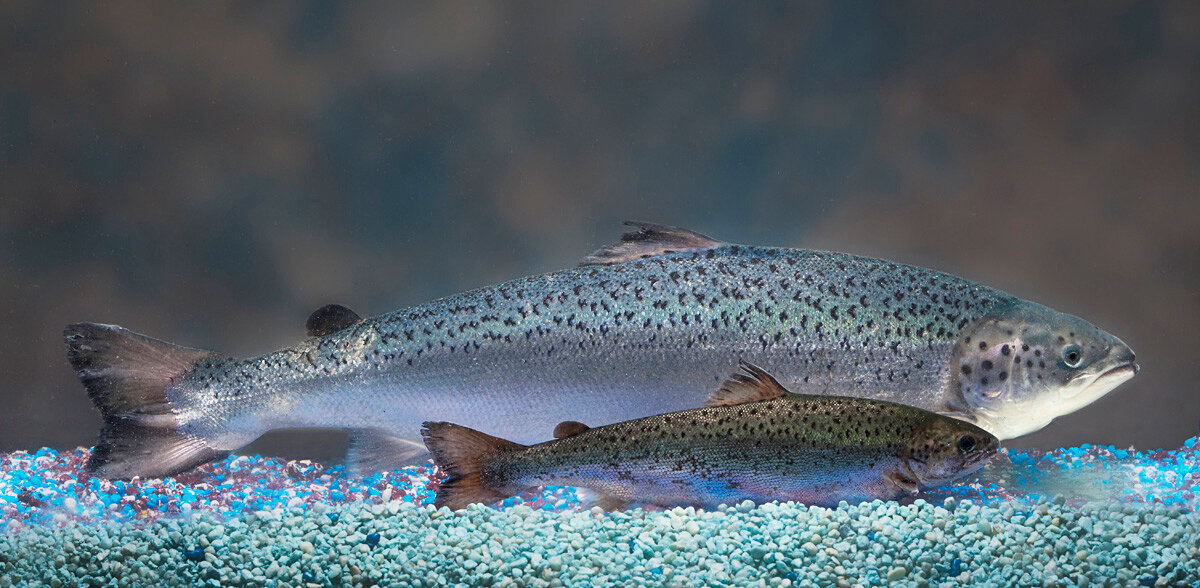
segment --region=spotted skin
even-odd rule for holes
[[[229,437],[222,445],[239,446],[270,428],[293,426],[376,427],[413,440],[423,420],[451,420],[523,441],[537,439],[547,423],[583,418],[601,423],[698,406],[741,358],[768,367],[789,389],[805,393],[837,393],[893,400],[932,409],[946,406],[946,364],[962,328],[998,305],[1016,303],[1016,298],[936,271],[837,253],[727,245],[707,250],[675,253],[614,265],[575,268],[460,294],[420,306],[367,320],[345,330],[255,359],[206,359],[183,377],[172,403],[181,408],[181,420],[206,439]]]
[[[172,380],[164,393],[181,432],[215,450],[236,450],[272,428],[325,427],[373,430],[419,444],[422,421],[452,421],[526,443],[543,437],[547,424],[576,419],[601,424],[698,407],[741,358],[767,368],[791,391],[808,394],[832,394],[895,401],[975,422],[1003,438],[1028,433],[1092,400],[1124,379],[1100,376],[1102,367],[1132,362],[1132,353],[1118,339],[1078,319],[945,273],[882,260],[830,252],[715,243],[709,248],[664,252],[612,264],[579,267],[482,288],[362,321],[340,331],[306,340],[290,348],[248,360],[209,356]],[[1082,384],[1075,373],[1029,380],[1030,369],[1007,368],[1007,383],[1034,383],[994,396],[971,380],[981,362],[964,336],[998,325],[1052,335],[1070,332],[1097,355],[1081,370],[1095,377],[1088,392],[1061,403],[1061,390]],[[1046,356],[1062,349],[1042,343]]]
[[[588,430],[574,436],[496,454],[481,466],[482,485],[510,495],[543,483],[589,488],[617,502],[712,506],[743,501],[794,500],[814,505],[835,506],[843,499],[851,503],[899,498],[914,490],[942,484],[981,467],[998,450],[999,440],[976,426],[903,405],[864,399],[790,394],[778,399],[730,406],[704,408],[634,420]]]

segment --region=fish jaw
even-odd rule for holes
[[[1099,399],[1121,384],[1133,378],[1140,370],[1139,365],[1132,360],[1122,361],[1118,359],[1116,365],[1097,375],[1080,377],[1078,383],[1082,385],[1064,388],[1060,405],[1066,409],[1064,414],[1077,410]]]

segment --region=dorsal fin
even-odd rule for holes
[[[329,304],[315,310],[306,321],[306,329],[309,337],[321,337],[342,330],[360,321],[361,317],[349,308],[334,304]]]
[[[580,422],[574,421],[565,421],[558,424],[553,431],[554,438],[559,439],[576,435],[585,431],[589,430],[590,427]]]
[[[652,257],[657,255],[675,252],[717,247],[724,243],[701,234],[686,229],[636,221],[625,221],[624,225],[636,227],[636,231],[627,232],[623,234],[620,241],[607,247],[601,248],[584,259],[580,265],[610,265],[632,260]]]
[[[739,366],[742,371],[733,374],[709,398],[705,403],[704,407],[723,406],[729,406],[778,398],[787,395],[788,391],[777,380],[764,370],[745,361],[739,361]]]

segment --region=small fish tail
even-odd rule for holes
[[[132,332],[117,326],[91,323],[77,323],[68,326],[64,331],[68,359],[104,419],[99,437],[86,466],[87,472],[107,478],[160,477],[180,472],[223,456],[229,452],[211,448],[204,439],[182,432],[166,390],[198,360],[214,355],[210,352],[181,347]]]
[[[435,499],[435,506],[459,510],[473,503],[493,504],[517,493],[507,488],[497,488],[487,485],[482,474],[483,467],[496,455],[524,447],[518,444],[465,427],[447,422],[424,422],[422,432],[425,443],[437,465],[448,473],[449,477],[441,483]]]

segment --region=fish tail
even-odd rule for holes
[[[117,326],[77,322],[64,330],[68,359],[104,420],[99,437],[86,466],[87,472],[107,478],[160,477],[180,472],[223,456],[229,452],[211,448],[203,439],[179,430],[176,413],[166,390],[199,359],[212,356],[211,352],[181,347],[132,332]]]
[[[482,469],[495,456],[524,446],[465,427],[445,422],[424,422],[422,432],[425,443],[437,465],[448,473],[449,477],[442,482],[435,498],[435,506],[459,510],[473,503],[491,504],[504,499],[517,493],[507,488],[489,487],[482,474]]]

